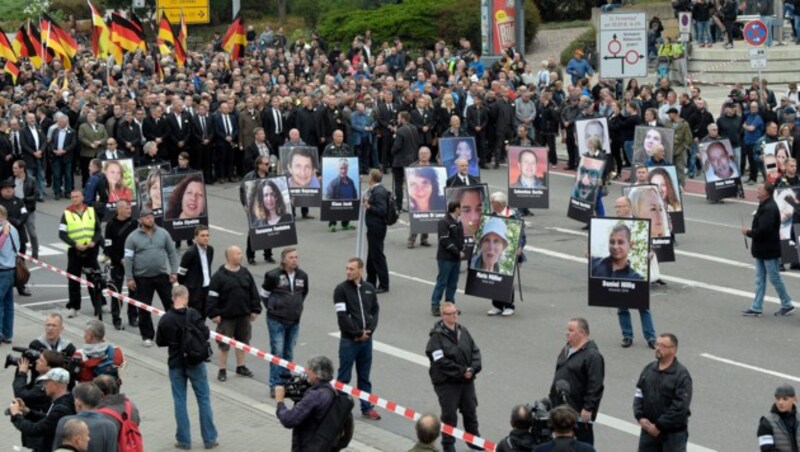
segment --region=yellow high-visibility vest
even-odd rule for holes
[[[87,207],[84,211],[82,216],[75,212],[69,210],[65,211],[65,217],[67,225],[67,236],[77,244],[85,245],[91,242],[94,236],[96,218],[93,207]]]

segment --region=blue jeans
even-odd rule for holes
[[[774,23],[774,17],[770,16],[761,15],[760,18],[764,23],[766,27],[767,35],[767,39],[765,45],[769,47],[772,45],[773,37],[774,29],[773,31]]]
[[[751,310],[759,312],[762,312],[763,303],[766,289],[766,279],[768,278],[774,287],[781,301],[781,308],[788,308],[792,306],[791,297],[789,296],[779,272],[780,261],[779,257],[774,259],[755,259],[755,295]]]
[[[733,147],[732,149],[734,154],[734,159],[736,163],[736,168],[741,168],[741,164],[742,150],[741,146],[737,147]]]
[[[604,206],[602,201],[603,195],[602,191],[602,187],[598,187],[597,192],[597,197],[595,209],[597,214],[597,218],[601,218],[605,217],[605,211]]]
[[[633,141],[625,141],[623,144],[623,148],[626,159],[629,164],[633,165]]]
[[[688,174],[691,176],[695,175],[697,170],[696,159],[697,154],[698,150],[698,145],[694,142],[689,149],[687,166],[688,170]]]
[[[57,158],[52,160],[53,184],[52,183],[54,194],[58,195],[63,194],[69,195],[73,188],[73,169],[71,161],[66,162]],[[62,191],[62,176],[65,182],[64,191]]]
[[[800,14],[797,13],[794,15],[793,24],[794,22],[795,39],[796,41],[800,41]]]
[[[639,312],[644,338],[648,341],[656,339],[656,335],[651,314],[649,309],[640,309]],[[624,338],[628,338],[632,339],[634,337],[632,324],[630,310],[626,308],[620,308],[617,312],[622,333]]]
[[[355,363],[357,375],[357,387],[359,390],[371,393],[372,389],[370,380],[370,376],[372,357],[372,339],[362,342],[344,338],[341,337],[339,347],[339,366],[337,379],[346,384],[350,383],[353,364]],[[362,413],[366,412],[372,409],[372,404],[362,399],[360,399],[360,406]]]
[[[205,363],[201,363],[195,366],[183,368],[183,367],[169,368],[169,374],[174,405],[174,413],[177,425],[176,441],[183,445],[191,445],[191,430],[187,407],[187,380],[191,380],[192,385],[198,405],[200,418],[201,435],[205,446],[214,443],[218,436],[213,420],[213,414],[210,402],[210,393]]]
[[[299,322],[289,325],[274,319],[266,318],[267,326],[269,334],[270,350],[271,354],[289,361],[293,361],[293,352],[299,333]],[[269,384],[270,388],[281,385],[286,381],[279,376],[284,372],[282,367],[274,364],[270,364],[270,371]]]
[[[0,339],[12,340],[13,336],[14,312],[14,301],[13,297],[14,283],[14,278],[15,272],[12,270],[0,271]]]
[[[445,297],[445,301],[451,301],[455,302],[455,296],[458,283],[461,260],[454,261],[450,260],[437,260],[438,270],[437,279],[432,296],[431,303],[432,308],[438,309],[443,293]]]
[[[695,24],[695,41],[699,44],[711,44],[710,25],[710,21],[697,21],[696,19]]]

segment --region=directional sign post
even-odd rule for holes
[[[646,16],[644,12],[626,12],[624,13],[605,13],[600,16],[600,34],[598,42],[598,50],[601,78],[620,78],[647,77],[647,27]]]
[[[166,15],[171,24],[178,24],[180,21],[181,11],[187,24],[206,24],[210,22],[210,13],[209,0],[157,0],[157,8],[159,12],[163,11]]]

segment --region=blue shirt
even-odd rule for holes
[[[0,270],[13,269],[16,267],[16,254],[14,250],[15,246],[18,251],[20,247],[19,236],[17,230],[14,226],[10,225],[10,240],[7,236],[1,248],[0,246]]]
[[[755,129],[752,131],[744,130],[744,144],[755,144],[758,139],[764,134],[764,123],[762,119],[758,113],[754,113],[747,112],[745,115],[744,124],[750,126],[755,126]]]

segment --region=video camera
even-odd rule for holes
[[[14,351],[20,353],[22,358],[26,358],[32,365],[40,356],[42,352],[32,349],[22,347],[13,346],[12,349]],[[19,362],[20,358],[15,357],[11,354],[8,354],[6,358],[4,368],[7,368],[11,366],[19,366]]]
[[[306,374],[295,374],[283,373],[280,377],[287,381],[283,385],[285,389],[285,397],[290,399],[297,404],[304,396],[308,389],[312,387],[312,385],[308,380]]]
[[[542,444],[551,441],[553,430],[550,421],[550,412],[553,407],[549,398],[544,398],[527,405],[526,405],[532,417],[532,424],[529,431],[536,445]],[[555,383],[555,390],[560,404],[567,404],[568,398],[570,391],[570,386],[568,382],[564,380],[557,380]]]

